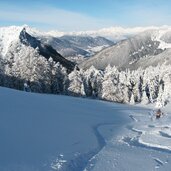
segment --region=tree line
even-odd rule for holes
[[[145,69],[138,68],[137,70],[131,71],[128,69],[124,71],[121,71],[115,67],[107,66],[104,71],[98,70],[93,66],[86,70],[79,69],[76,65],[75,69],[70,73],[68,73],[66,68],[59,63],[54,62],[52,58],[46,59],[38,54],[36,50],[30,48],[28,52],[24,52],[24,57],[20,51],[21,56],[9,55],[11,57],[4,59],[0,56],[0,85],[3,86],[23,90],[24,83],[29,81],[29,85],[32,92],[44,93],[61,94],[76,96],[89,97],[94,98],[123,103],[128,103],[132,104],[139,103],[147,104],[156,102],[158,106],[162,106],[168,103],[170,99],[171,91],[171,67],[168,65],[159,65],[155,67],[149,67]]]

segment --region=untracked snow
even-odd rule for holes
[[[131,106],[122,105],[99,101],[64,96],[48,95],[44,95],[17,91],[4,88],[0,88],[0,102],[1,106],[0,113],[0,133],[1,137],[0,146],[0,171],[45,171],[62,170],[73,171],[82,170],[86,167],[88,160],[100,150],[105,144],[105,139],[110,137],[118,132],[120,127],[122,127],[128,118],[125,116],[124,111],[131,110]],[[99,127],[104,127],[104,138],[99,131]]]

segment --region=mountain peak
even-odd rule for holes
[[[32,39],[34,39],[34,36],[38,36],[43,34],[43,32],[41,32],[35,29],[30,27],[27,25],[24,25],[20,26],[14,26],[4,27],[0,27],[0,52],[2,56],[5,56],[7,53],[10,46],[16,42],[20,41],[21,42],[28,45],[28,38],[29,40],[32,36]]]

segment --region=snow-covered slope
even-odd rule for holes
[[[20,171],[53,171],[57,170],[68,171],[80,171],[84,169],[89,159],[99,151],[105,144],[105,139],[107,139],[118,132],[120,127],[125,124],[127,116],[122,111],[131,109],[131,106],[110,103],[93,100],[89,100],[64,96],[45,95],[21,92],[0,87],[0,92],[1,96],[0,101],[1,106],[0,113],[0,133],[1,137],[0,146],[0,170],[3,171],[7,170]],[[103,134],[99,133],[99,128],[103,128]]]
[[[162,63],[166,62],[165,58],[169,58],[168,59],[167,63],[170,63],[170,59],[169,50],[171,47],[171,42],[170,44],[171,38],[170,29],[168,28],[164,28],[162,29],[158,29],[148,30],[133,37],[126,40],[122,41],[111,47],[105,49],[100,52],[93,57],[80,64],[81,69],[82,68],[88,68],[92,66],[93,64],[96,68],[100,69],[104,69],[109,63],[112,67],[114,65],[118,67],[123,69],[127,68],[136,69],[139,67],[143,68],[152,65],[157,65],[159,62]],[[144,66],[141,61],[142,59],[144,62]]]
[[[107,102],[62,96],[46,95],[36,94],[7,89],[1,87],[0,92],[1,96],[0,101],[1,106],[0,113],[0,133],[1,137],[0,146],[0,170],[3,171],[80,171],[84,170],[87,171],[109,171],[113,170],[117,171],[126,170],[130,171],[134,170],[139,171],[160,169],[162,171],[170,171],[171,163],[170,131],[171,127],[170,122],[171,118],[169,113],[171,108],[168,106],[164,111],[165,115],[157,121],[155,118],[155,112],[149,109],[138,107],[111,103]]]
[[[140,67],[142,68],[146,68],[150,66],[157,67],[155,66],[164,64],[168,65],[171,64],[171,48],[167,49],[166,49],[161,53],[157,55],[152,55],[151,57],[151,55],[147,57],[145,57],[133,63],[131,63],[133,64],[128,67],[131,69],[135,69],[133,70],[140,68]]]
[[[170,131],[171,127],[170,122],[171,119],[170,114],[171,108],[169,105],[167,109],[163,109],[164,113],[163,117],[159,119],[155,119],[155,111],[151,110],[142,110],[132,111],[130,114],[130,120],[132,120],[132,123],[128,125],[122,133],[116,137],[107,142],[107,145],[95,156],[91,159],[89,163],[89,167],[86,171],[91,171],[89,170],[97,171],[102,170],[109,171],[113,170],[118,171],[126,170],[127,171],[134,171],[132,170],[141,171],[148,170],[150,171],[155,170],[166,171],[170,171],[171,163],[170,164],[171,154],[171,148],[170,144],[171,140]]]

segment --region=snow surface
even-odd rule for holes
[[[171,165],[171,126],[170,122],[171,118],[169,112],[171,109],[171,105],[163,109],[164,113],[163,117],[157,120],[155,118],[153,108],[146,108],[135,106],[118,104],[95,100],[56,95],[44,95],[17,91],[5,88],[0,88],[0,102],[1,106],[0,115],[0,133],[1,137],[0,146],[0,171],[52,171],[56,170],[69,171],[92,171],[132,171],[157,170],[170,171]]]
[[[146,110],[142,110],[132,111],[130,114],[130,120],[132,120],[132,123],[127,125],[121,132],[121,134],[115,137],[108,141],[105,147],[97,154],[93,158],[89,160],[89,164],[85,171],[91,170],[96,171],[102,170],[109,171],[113,170],[118,171],[131,171],[135,170],[138,171],[142,171],[146,170],[153,171],[157,170],[164,171],[170,171],[171,165],[171,161],[170,163],[171,157],[171,123],[170,125],[171,117],[169,113],[171,109],[171,105],[168,105],[166,108],[162,109],[164,112],[164,116],[159,119],[155,119],[155,113],[154,108]]]
[[[124,119],[123,111],[131,109],[133,107],[123,105],[93,100],[63,96],[37,94],[22,92],[5,88],[0,88],[0,102],[1,106],[0,113],[0,133],[1,137],[0,146],[0,170],[3,171],[11,170],[16,171],[24,171],[65,170],[72,171],[83,170],[86,165],[88,160],[100,150],[105,144],[105,140],[103,136],[99,133],[98,128],[107,126],[104,132],[105,134],[105,138],[108,138],[112,135],[117,133],[120,127],[126,123],[126,118]],[[112,129],[114,124],[114,129]]]

